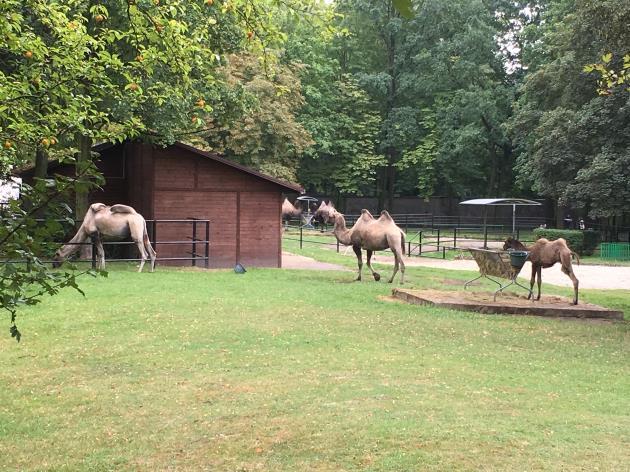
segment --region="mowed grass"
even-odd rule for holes
[[[161,268],[155,273],[136,274],[130,266],[113,267],[108,278],[82,280],[86,298],[70,290],[20,314],[19,326],[25,336],[18,345],[6,335],[0,339],[0,470],[375,470],[626,470],[630,459],[630,371],[628,364],[630,330],[627,322],[616,323],[475,314],[408,305],[387,300],[392,285],[370,281],[354,283],[354,273],[250,269],[245,273]],[[470,273],[409,267],[407,286],[459,289]],[[619,308],[630,316],[629,291],[583,291],[583,299]],[[354,266],[354,261],[328,250],[307,249],[319,258]]]

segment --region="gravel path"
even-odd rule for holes
[[[282,251],[282,269],[295,269],[318,270],[326,270],[349,271],[349,269],[340,265],[322,262],[316,260],[311,258],[286,252]]]
[[[580,288],[593,289],[621,289],[630,290],[630,266],[617,266],[578,265],[574,262],[573,266],[575,274],[580,283]],[[448,260],[412,257],[404,257],[405,264],[409,267],[430,267],[453,270],[459,270],[478,271],[478,266],[474,260]],[[283,251],[283,268],[292,269],[333,270],[349,271],[345,267],[335,264],[320,262],[310,258],[289,253]],[[551,268],[543,269],[542,275],[543,283],[567,287],[573,287],[570,279],[562,273],[560,263]],[[380,251],[372,259],[372,263],[393,265],[393,257]],[[529,281],[531,274],[531,264],[527,262],[518,277]],[[353,251],[348,251],[345,256],[355,258]]]

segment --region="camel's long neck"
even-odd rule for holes
[[[531,247],[529,247],[522,243],[518,241],[517,240],[517,244],[513,245],[515,246],[514,248],[515,250],[524,251],[531,251]]]
[[[69,257],[72,254],[78,251],[81,247],[80,243],[84,243],[88,238],[87,234],[83,228],[83,226],[81,226],[78,231],[72,239],[66,244],[61,247],[59,251],[59,255],[65,259]]]
[[[333,229],[333,233],[337,239],[341,244],[347,245],[351,245],[351,230],[347,229],[345,220],[343,216],[337,215]]]

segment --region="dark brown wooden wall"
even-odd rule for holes
[[[95,190],[90,193],[89,200],[90,203],[100,202],[109,205],[128,202],[128,171],[126,168],[126,157],[122,145],[111,148],[101,152],[101,156],[96,163],[97,167],[103,175],[105,182],[101,189]]]
[[[101,150],[97,165],[106,180],[102,190],[92,191],[89,203],[100,202],[110,205],[118,203],[130,205],[147,219],[183,219],[191,217],[211,220],[211,239],[210,258],[212,267],[233,267],[238,261],[245,266],[281,267],[281,223],[280,216],[282,187],[259,177],[175,145],[162,149],[139,143],[123,143]],[[192,237],[192,225],[179,223],[158,223],[157,241],[182,240]],[[191,243],[184,245],[157,245],[158,257],[188,257],[192,247]],[[74,175],[73,166],[63,164],[51,171],[67,175]],[[205,227],[199,224],[197,238],[205,239]],[[171,263],[175,265],[190,265],[190,261]],[[198,244],[197,252],[203,255],[204,247]]]
[[[233,267],[238,261],[245,266],[276,267],[281,266],[281,224],[280,220],[281,188],[272,183],[210,159],[176,147],[154,150],[154,166],[153,213],[156,219],[177,219],[191,217],[210,220],[210,255],[212,267]],[[158,225],[157,240],[182,239],[192,236],[192,226],[188,224],[172,224],[162,223]],[[186,257],[186,253],[191,250],[191,245],[167,246],[158,244],[158,257]],[[198,238],[203,240],[205,227],[198,225]],[[202,254],[204,248],[199,244],[197,251]]]

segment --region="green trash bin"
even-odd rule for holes
[[[515,268],[520,270],[522,268],[529,256],[529,251],[509,251],[510,257],[510,262],[511,266]]]

